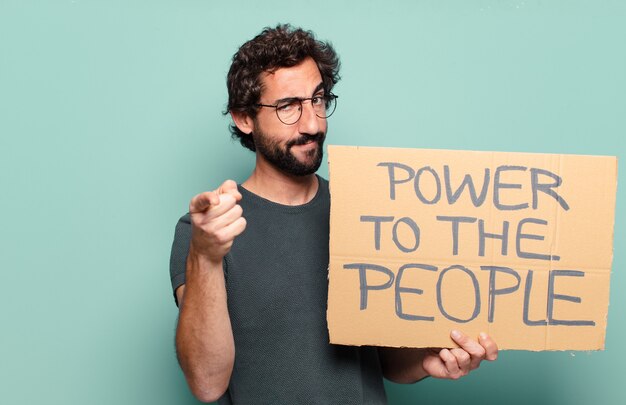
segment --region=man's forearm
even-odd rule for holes
[[[408,348],[394,348],[380,347],[378,350],[384,377],[393,382],[405,384],[410,383],[414,383],[430,375],[424,369],[422,365],[425,354],[428,349]]]
[[[234,359],[234,343],[227,305],[224,275],[221,261],[217,263],[212,262],[195,252],[192,245],[187,261],[186,278],[182,298],[176,336],[177,356],[191,390],[198,399],[208,402],[214,401],[221,396],[228,386]]]

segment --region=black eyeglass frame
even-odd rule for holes
[[[324,99],[325,104],[327,104],[334,101],[334,107],[332,111],[328,114],[321,116],[316,112],[316,116],[320,118],[328,118],[335,112],[336,108],[336,101],[338,98],[338,96],[332,93],[321,96],[314,96],[307,98],[290,98],[280,103],[274,105],[264,104],[258,103],[254,105],[257,107],[267,107],[275,109],[276,115],[280,122],[286,125],[295,125],[300,120],[302,115],[303,107],[302,103],[307,100],[312,102],[313,99],[320,98]],[[279,106],[292,103],[296,101],[299,101],[300,106],[298,118],[292,123],[287,123],[283,121],[280,117],[278,110]]]

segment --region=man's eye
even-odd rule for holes
[[[322,96],[314,96],[311,100],[312,105],[316,106],[320,106],[324,104],[324,97]]]
[[[299,102],[297,101],[293,101],[285,103],[284,103],[277,105],[277,109],[282,112],[289,112],[293,110],[297,110]]]

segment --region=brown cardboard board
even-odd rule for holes
[[[608,308],[617,176],[617,157],[333,146],[329,146],[329,165],[331,198],[328,324],[331,344],[372,345],[400,347],[454,347],[448,333],[454,328],[473,336],[485,331],[491,335],[502,349],[553,350],[595,350],[604,348]],[[473,196],[467,183],[459,193],[461,183],[471,177],[474,187]]]

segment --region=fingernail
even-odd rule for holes
[[[461,333],[457,330],[452,330],[451,333],[452,338],[453,338],[457,339],[461,337]]]
[[[479,335],[481,339],[487,339],[488,337],[488,336],[485,332],[481,332]]]

